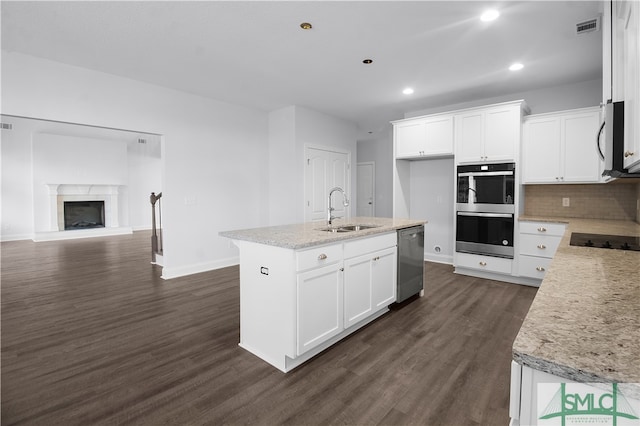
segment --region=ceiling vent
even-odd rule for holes
[[[12,124],[8,123],[0,123],[0,129],[7,130],[11,130],[12,128]]]
[[[576,24],[576,33],[578,35],[590,32],[599,31],[600,29],[600,16],[592,19],[581,22]]]

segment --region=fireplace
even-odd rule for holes
[[[84,229],[95,228],[105,228],[105,214],[104,201],[64,201],[63,207],[64,211],[64,230]]]
[[[46,213],[36,219],[37,225],[33,241],[49,241],[56,240],[131,234],[134,230],[127,224],[121,224],[121,219],[126,219],[127,211],[127,205],[122,206],[120,202],[120,189],[126,189],[125,185],[109,184],[63,184],[52,183],[45,184],[48,190],[48,208],[42,208],[37,213]]]

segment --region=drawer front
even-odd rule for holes
[[[519,258],[519,265],[518,267],[520,276],[535,278],[542,280],[544,277],[552,260],[553,259],[547,258],[537,257],[533,256],[521,255]]]
[[[355,240],[346,241],[344,245],[344,255],[345,259],[389,248],[397,245],[397,233],[395,232],[363,238]]]
[[[554,256],[562,237],[559,236],[547,235],[520,234],[520,254],[550,258]]]
[[[343,247],[341,243],[340,244],[336,244],[311,248],[306,250],[296,251],[296,270],[301,271],[313,268],[330,265],[337,262],[341,262],[343,259]]]
[[[457,253],[456,260],[456,266],[471,269],[490,272],[494,272],[506,274],[511,274],[512,270],[512,259],[499,258],[495,257],[474,255],[463,253]]]
[[[520,229],[520,233],[533,234],[538,235],[542,235],[563,236],[566,226],[567,225],[559,223],[541,222],[534,222],[522,221],[519,223]]]

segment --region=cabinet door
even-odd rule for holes
[[[484,160],[483,139],[483,116],[482,112],[474,112],[472,113],[462,114],[455,116],[456,124],[456,162],[460,163],[467,162],[476,162]]]
[[[564,150],[562,157],[564,161],[564,170],[561,176],[563,182],[576,182],[587,183],[592,182],[597,183],[600,179],[600,160],[597,151],[595,142],[600,122],[599,111],[588,113],[563,116],[563,133],[562,137]]]
[[[484,161],[515,161],[516,151],[516,147],[520,140],[520,114],[519,106],[511,106],[498,108],[488,110],[485,114],[484,149]]]
[[[372,303],[374,311],[381,309],[396,301],[397,291],[397,248],[393,247],[379,252],[374,255],[371,269],[372,273]]]
[[[640,3],[632,1],[624,2],[627,8],[623,16],[624,28],[623,42],[624,46],[623,58],[624,88],[624,118],[625,122],[624,131],[624,167],[636,172],[640,171],[640,52]]]
[[[396,158],[416,157],[421,155],[426,145],[427,132],[425,121],[412,121],[405,123],[400,123],[395,125],[396,154]]]
[[[560,138],[561,134],[559,117],[546,117],[527,121],[524,125],[523,148],[522,163],[523,161],[523,183],[545,183],[558,182],[560,175],[560,146],[561,142]]]
[[[297,274],[297,355],[300,355],[341,332],[344,328],[343,323],[343,274],[341,264],[336,264]]]
[[[370,315],[373,311],[372,298],[372,286],[371,286],[373,259],[376,255],[374,254],[369,254],[345,260],[344,265],[344,290],[345,288],[344,301],[345,329]]]
[[[426,143],[423,149],[424,155],[446,155],[453,154],[453,116],[441,116],[428,119],[425,123]]]

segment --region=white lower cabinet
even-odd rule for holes
[[[524,221],[520,223],[519,249],[518,270],[519,276],[542,281],[559,245],[565,230],[565,225],[560,223],[536,222],[526,222]]]
[[[296,314],[297,324],[297,355],[300,355],[338,334],[343,330],[343,277],[341,263],[328,266],[320,267],[297,275],[297,310]]]
[[[387,306],[396,300],[396,246],[361,256],[345,260],[344,265],[345,284],[344,289],[344,305],[345,327],[350,327],[376,311]]]
[[[506,274],[511,274],[512,270],[512,259],[502,258],[472,254],[462,253],[457,253],[456,260],[456,268],[464,268],[474,270],[480,272],[488,272]]]
[[[240,346],[285,372],[289,371],[389,310],[387,306],[396,301],[397,233],[394,232],[301,250],[286,249],[245,241],[235,241],[240,250]]]

